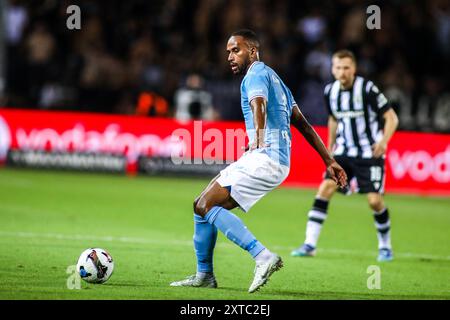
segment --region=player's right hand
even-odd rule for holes
[[[380,142],[373,145],[372,148],[373,152],[373,156],[376,158],[380,158],[383,154],[385,154],[387,148],[387,144],[385,142],[381,141]]]
[[[341,189],[346,187],[347,185],[347,176],[343,168],[334,160],[327,168],[327,170],[332,180],[334,180],[336,183]]]

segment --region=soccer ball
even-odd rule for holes
[[[77,271],[82,279],[87,282],[100,284],[106,282],[111,276],[113,272],[114,268],[114,264],[113,260],[111,256],[106,250],[99,248],[90,248],[82,252],[78,260],[77,267]]]

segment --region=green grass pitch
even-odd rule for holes
[[[304,237],[307,212],[312,204],[315,191],[281,188],[274,191],[257,203],[248,214],[235,210],[250,229],[263,244],[283,257],[285,266],[280,272],[275,273],[268,284],[257,293],[250,295],[247,291],[253,276],[254,263],[249,254],[233,244],[219,232],[214,260],[219,289],[179,288],[168,287],[170,282],[181,279],[195,272],[195,258],[192,242],[193,228],[192,201],[209,181],[198,179],[150,177],[131,177],[115,175],[25,170],[2,168],[0,172],[0,299],[257,299],[450,299],[450,199],[413,196],[387,195],[386,200],[391,212],[392,232],[395,260],[390,263],[377,263],[377,242],[373,219],[364,197],[357,195],[347,197],[337,194],[330,205],[329,216],[324,226],[317,256],[313,258],[290,258],[290,251],[301,243]],[[81,283],[81,289],[69,289],[67,283],[71,276],[67,271],[77,260],[80,253],[88,247],[100,247],[108,250],[115,260],[114,274],[107,283],[100,285]],[[369,276],[368,269],[372,265],[380,266],[380,289],[369,289],[367,285]]]

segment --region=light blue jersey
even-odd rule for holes
[[[290,121],[293,108],[296,104],[291,92],[276,73],[262,62],[256,61],[250,67],[241,84],[241,104],[245,122],[247,134],[251,145],[255,139],[255,129],[253,119],[253,115],[250,104],[251,100],[257,97],[263,97],[267,102],[267,117],[266,122],[265,143],[270,146],[262,151],[268,154],[270,158],[278,163],[290,167],[291,140]]]

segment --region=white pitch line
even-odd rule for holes
[[[22,232],[16,232],[0,231],[0,237],[30,238],[34,238],[64,240],[86,240],[95,241],[116,242],[140,244],[155,244],[162,245],[167,244],[172,245],[193,246],[192,241],[176,240],[155,240],[146,238],[128,237],[100,236],[96,236],[73,234],[44,233]],[[439,260],[446,260],[450,261],[450,256],[442,256],[417,253],[399,252],[395,252],[395,256],[405,258],[409,258]],[[359,255],[368,256],[374,256],[375,252],[358,250],[329,248],[319,248],[318,251],[339,254]],[[292,250],[294,247],[280,246],[275,245],[270,247],[277,250]],[[232,243],[222,243],[224,242],[216,244],[221,247],[233,247]]]

